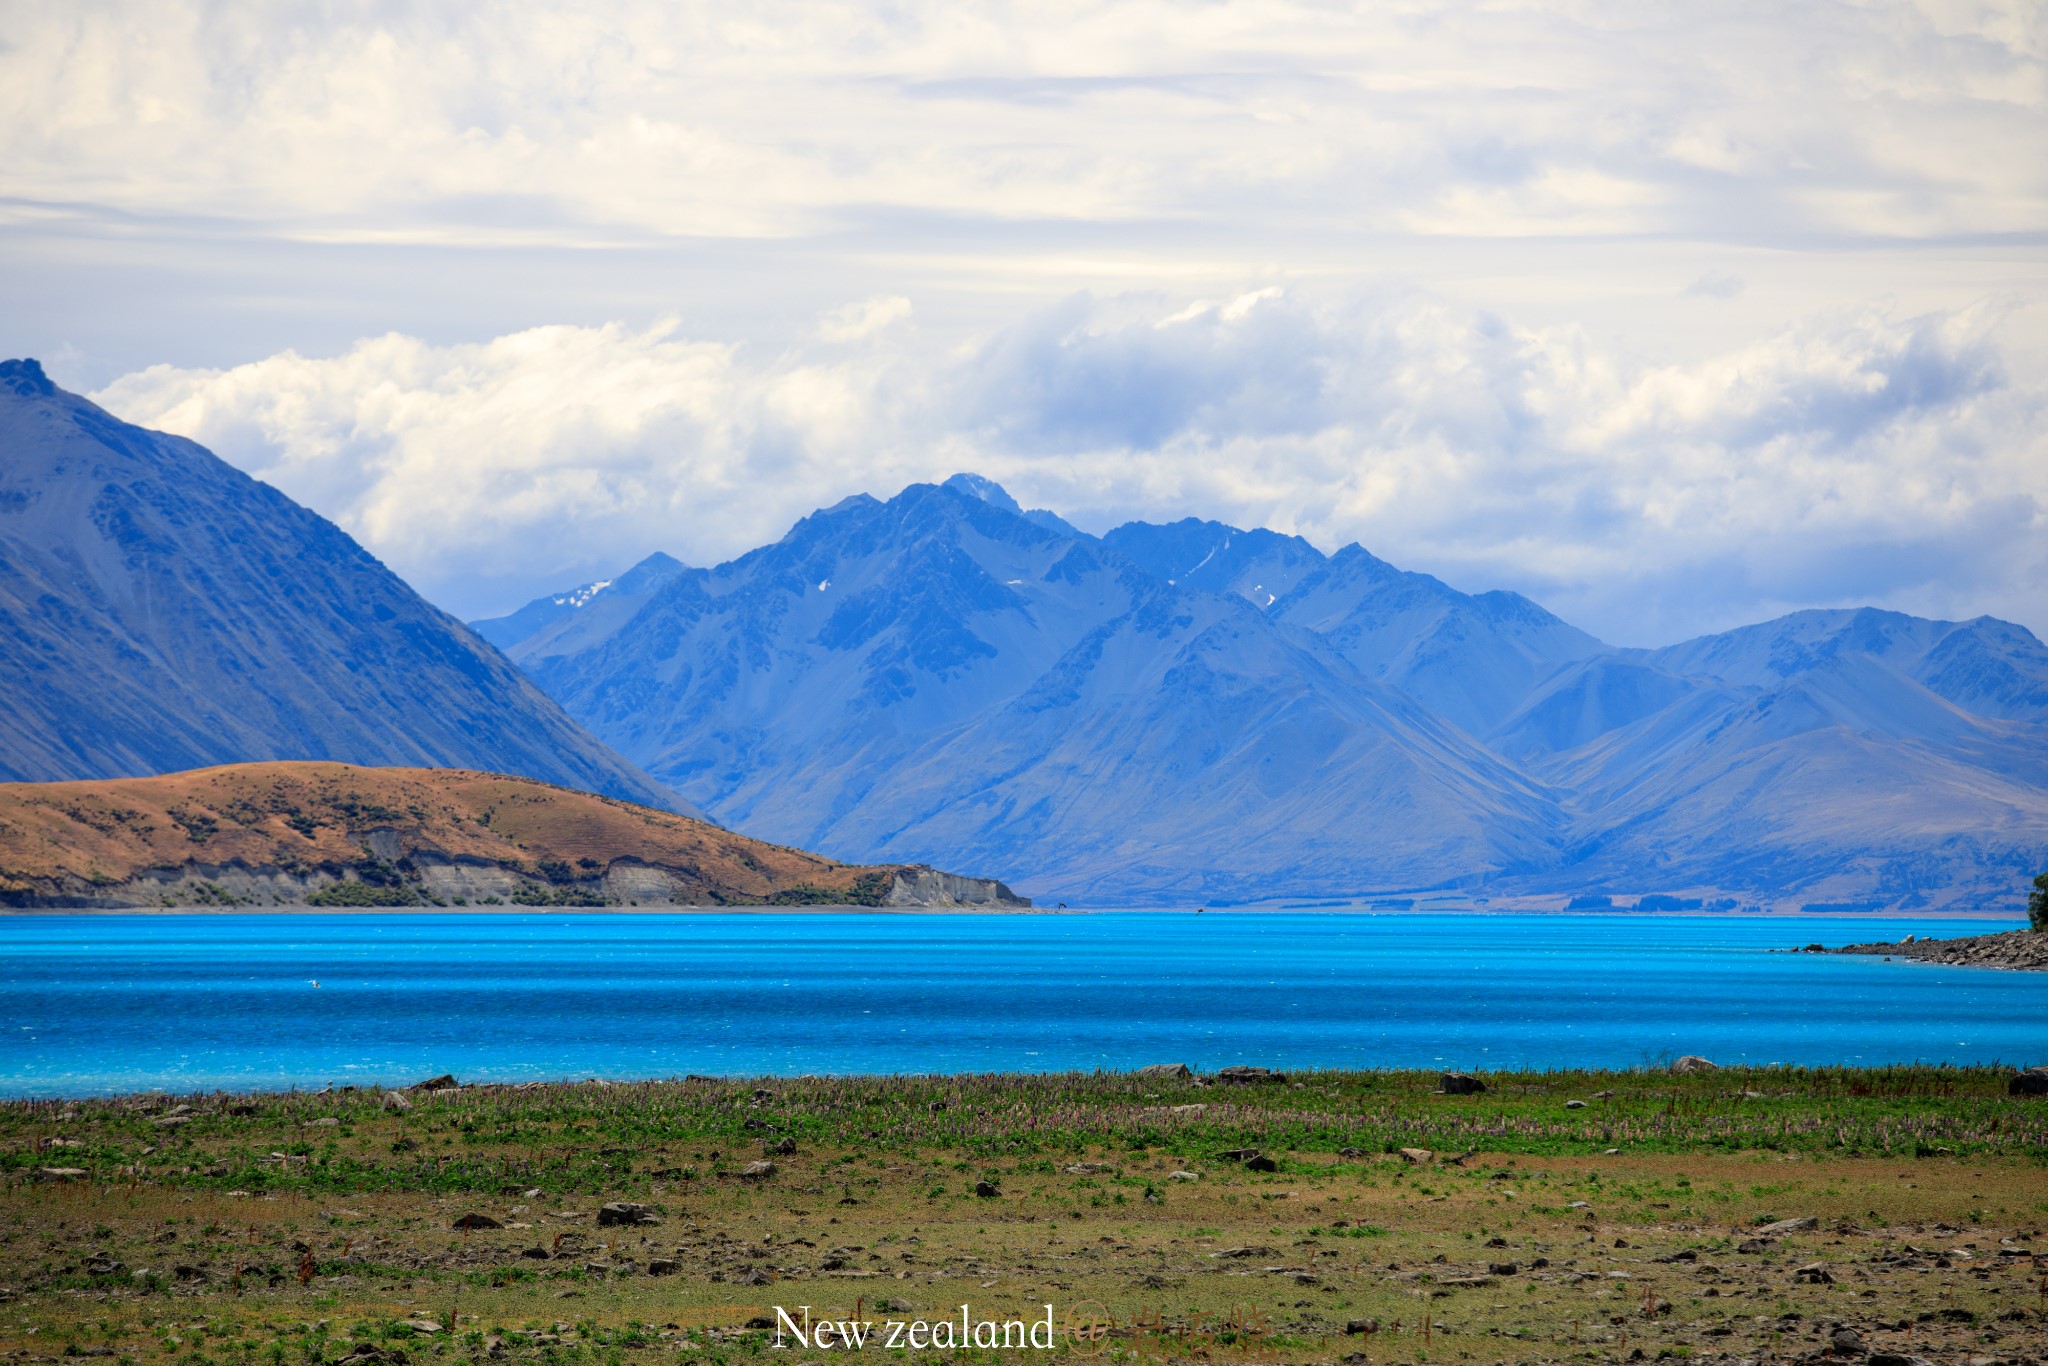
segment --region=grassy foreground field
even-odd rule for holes
[[[1439,1095],[1435,1073],[1311,1073],[1253,1085],[1133,1074],[679,1081],[0,1104],[0,1359],[21,1363],[87,1356],[225,1366],[531,1361],[597,1365],[823,1361],[852,1349],[774,1332],[779,1305],[797,1322],[868,1320],[868,1353],[965,1362],[1060,1359],[1331,1362],[2047,1360],[2048,1099],[2008,1097],[2004,1070],[1904,1069],[1487,1074],[1484,1095]],[[1056,1345],[1049,1350],[938,1345],[938,1321],[1042,1323],[1051,1303]]]

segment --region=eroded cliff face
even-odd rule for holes
[[[1027,908],[1032,905],[1031,899],[1017,895],[1001,881],[960,876],[921,866],[901,868],[896,871],[884,904],[895,907],[982,909]]]
[[[360,862],[318,869],[198,863],[148,869],[120,882],[94,882],[71,875],[36,880],[34,885],[0,893],[0,908],[19,910],[78,909],[406,909],[577,909],[747,906],[792,907],[865,906],[910,909],[1026,909],[1032,904],[996,880],[965,877],[920,867],[880,869],[847,888],[802,886],[764,894],[738,893],[689,872],[622,859],[606,867],[557,880],[532,875],[516,867],[469,860],[444,861],[415,855],[394,862],[381,856],[375,839],[367,841]]]

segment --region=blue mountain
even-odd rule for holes
[[[254,760],[327,759],[359,764],[463,767],[519,774],[631,800],[688,809],[673,794],[587,733],[496,650],[420,597],[337,527],[189,441],[132,426],[52,384],[34,360],[0,361],[0,697],[0,779],[103,779]]]
[[[860,495],[802,520],[780,541],[713,569],[678,571],[575,636],[505,633],[507,651],[604,740],[740,828],[850,858],[974,862],[1013,871],[1032,892],[1108,903],[1395,894],[1453,887],[1517,896],[1601,889],[1733,897],[1754,904],[1969,905],[2010,893],[2017,870],[2048,857],[2048,651],[2024,628],[1988,619],[1952,624],[1877,612],[1808,613],[1655,651],[1612,649],[1513,592],[1465,593],[1349,546],[1327,557],[1300,538],[1194,520],[1125,524],[1097,538],[1019,505],[989,480],[966,474],[883,501]]]
[[[1096,540],[1027,518],[1005,500],[955,482],[913,486],[887,502],[860,496],[803,519],[780,541],[720,567],[678,575],[600,644],[573,656],[512,649],[546,688],[606,740],[741,829],[815,849],[944,850],[949,859],[1028,869],[1034,884],[1096,899],[1251,898],[1303,883],[1371,888],[1465,881],[1551,863],[1563,833],[1554,802],[1534,784],[1405,695],[1363,676],[1313,635],[1282,627],[1246,600],[1168,584]]]

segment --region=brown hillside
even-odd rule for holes
[[[340,882],[418,886],[429,902],[437,884],[419,871],[489,873],[504,887],[582,888],[600,904],[621,898],[616,879],[631,871],[643,887],[657,871],[673,897],[712,904],[836,901],[880,903],[906,868],[849,865],[745,837],[687,817],[522,778],[463,770],[359,767],[327,762],[273,762],[208,768],[156,777],[73,782],[0,784],[0,896],[20,904],[84,890],[164,886],[182,870],[255,871],[273,880],[246,904],[291,899],[289,889],[318,892]]]

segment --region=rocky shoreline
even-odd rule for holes
[[[1940,964],[2031,971],[2048,971],[2048,933],[2024,929],[2000,933],[1949,939],[1908,938],[1897,942],[1848,945],[1831,951],[1846,954],[1880,955]]]

